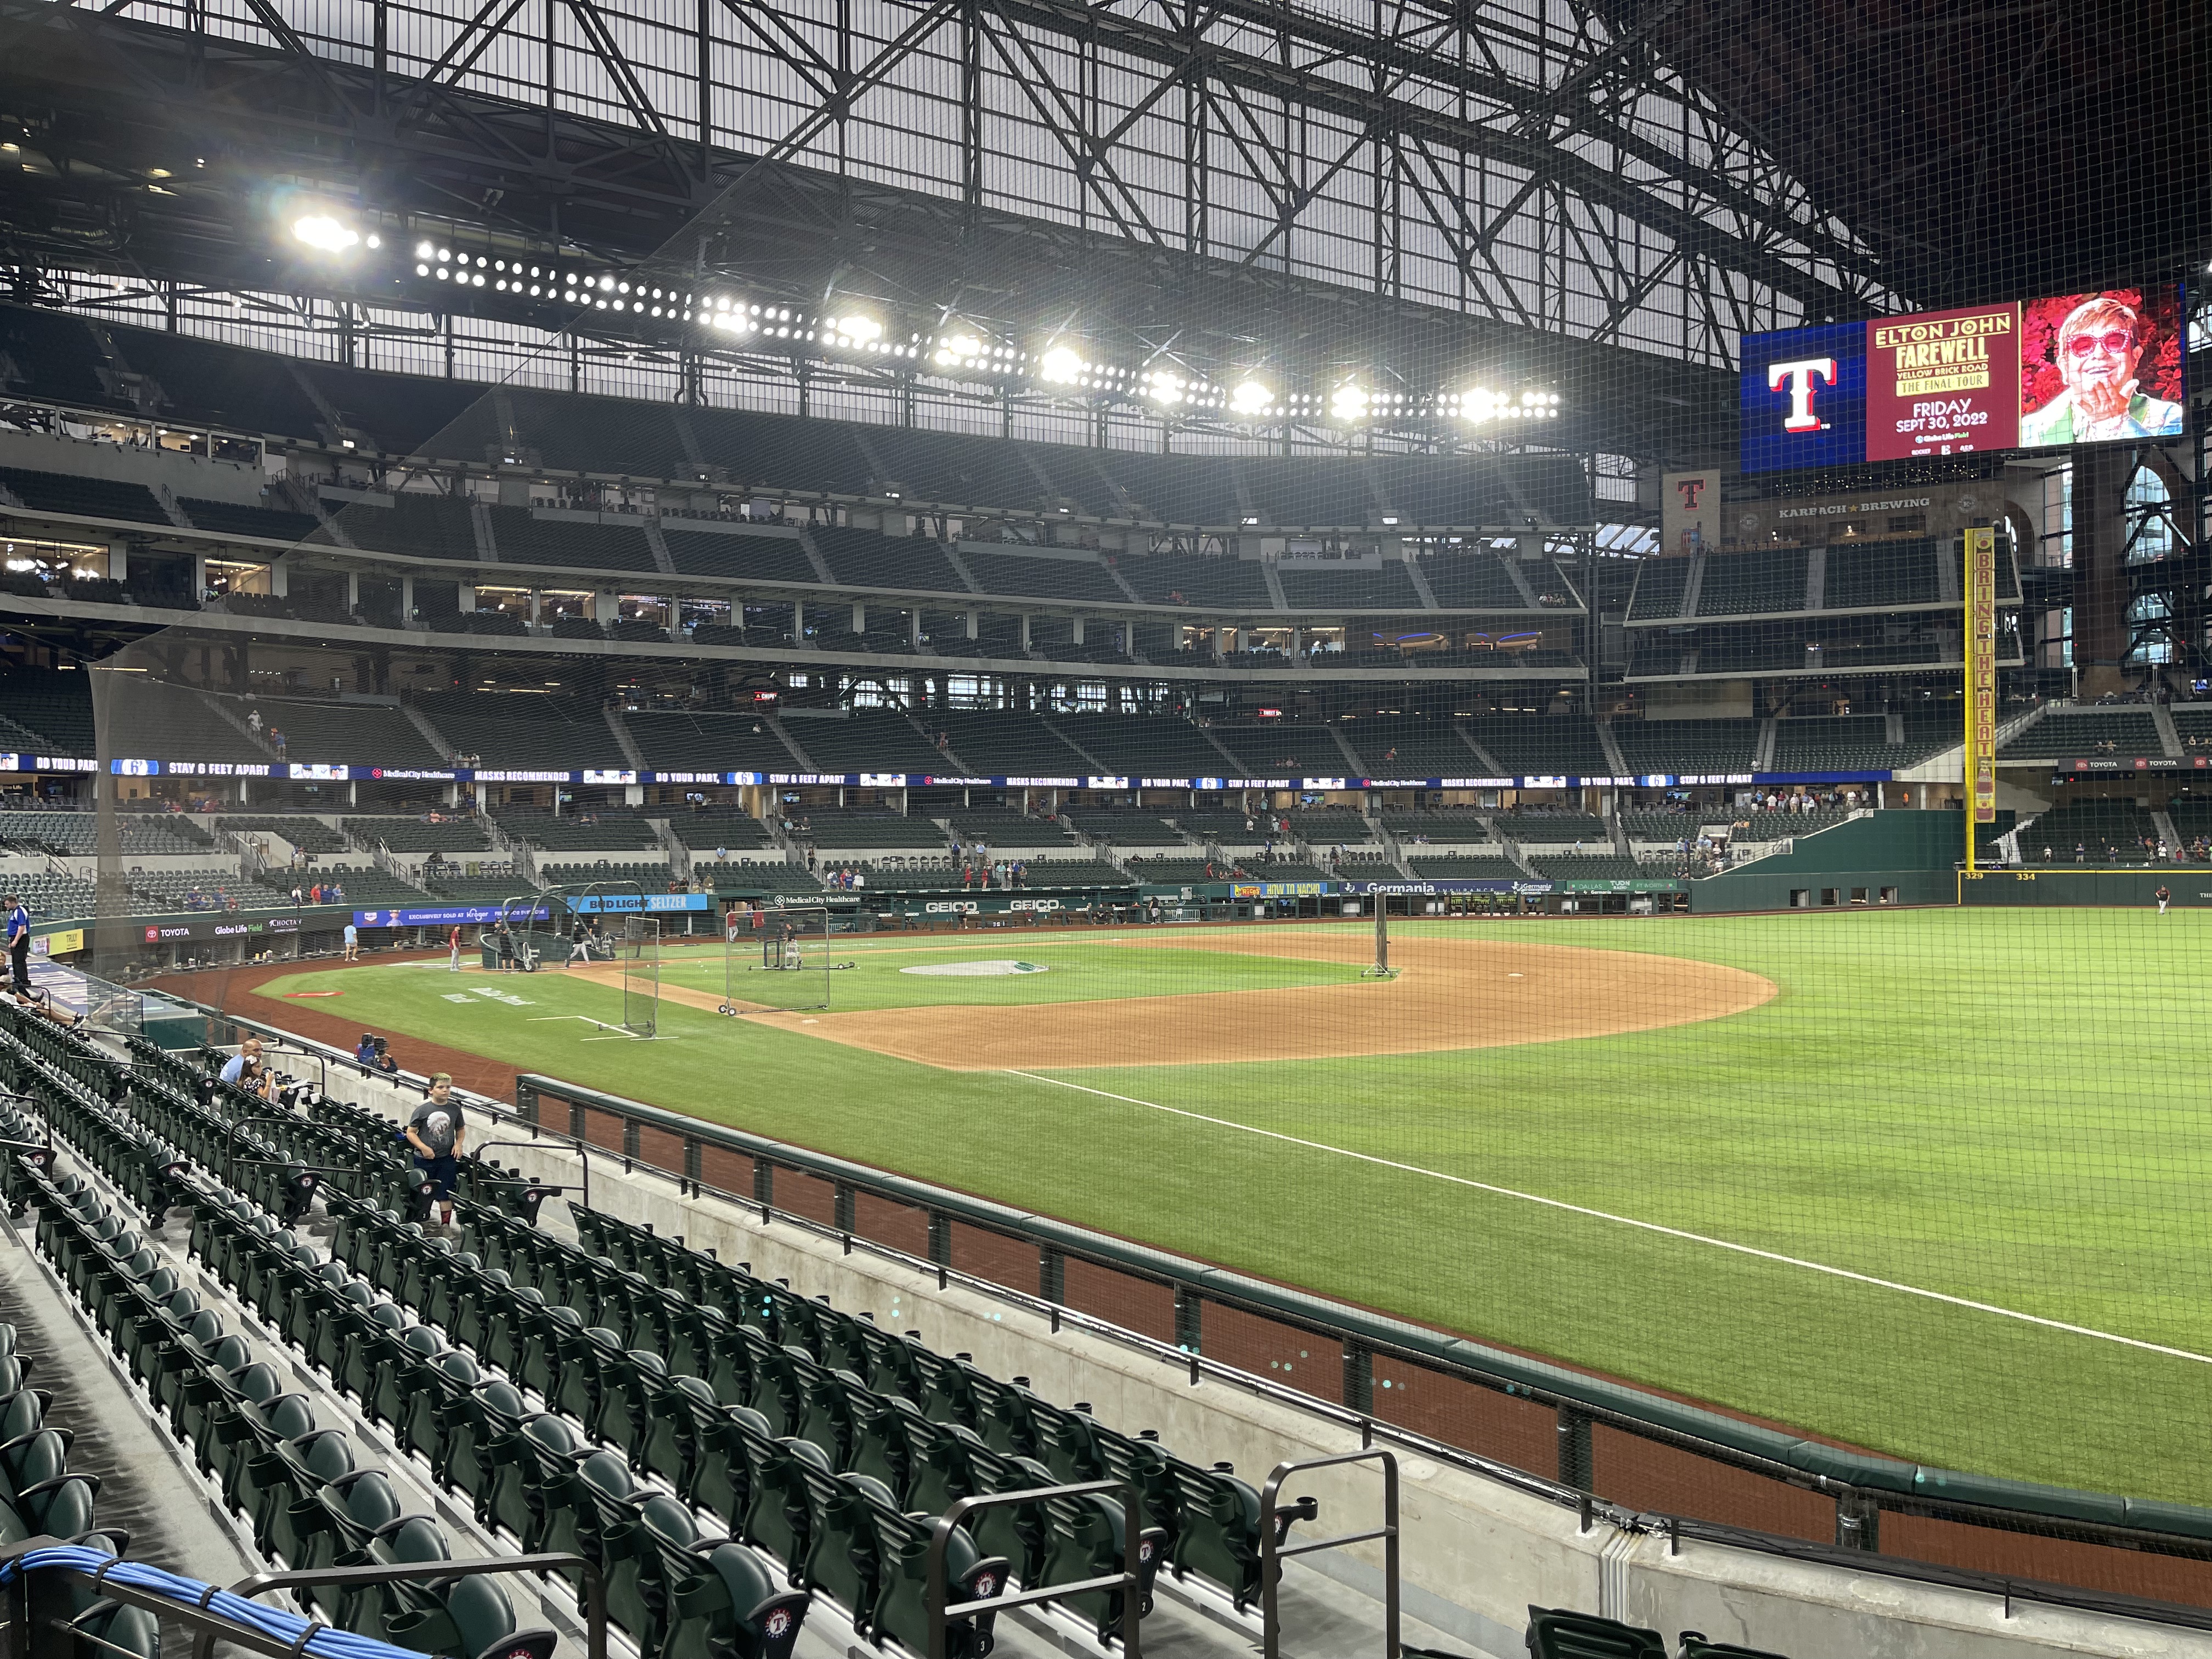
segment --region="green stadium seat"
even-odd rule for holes
[[[806,1585],[827,1593],[853,1613],[864,1635],[881,1594],[884,1568],[878,1518],[879,1510],[895,1516],[900,1512],[889,1489],[869,1476],[823,1472],[808,1480],[810,1549],[799,1573]]]
[[[610,1520],[602,1535],[609,1619],[629,1634],[643,1655],[659,1652],[672,1617],[673,1593],[697,1575],[696,1550],[722,1540],[702,1540],[688,1505],[665,1494],[647,1498],[627,1519]]]
[[[994,1506],[976,1511],[969,1527],[980,1551],[1007,1559],[1014,1576],[1024,1583],[1040,1583],[1049,1520],[1044,1505],[1041,1502]],[[988,1448],[972,1464],[981,1482],[981,1495],[1004,1495],[1038,1490],[1054,1484],[1048,1470],[1032,1460],[991,1455]]]
[[[759,1559],[739,1545],[725,1541],[704,1553],[702,1573],[672,1593],[667,1642],[660,1659],[790,1659],[810,1601],[805,1592],[779,1589]],[[927,1645],[915,1645],[912,1651],[927,1652]]]
[[[898,1533],[889,1549],[882,1589],[870,1627],[878,1638],[890,1637],[913,1652],[927,1652],[930,1631],[927,1592],[927,1528],[918,1525]],[[957,1529],[948,1537],[945,1560],[948,1606],[989,1600],[1003,1592],[1010,1571],[1006,1559],[987,1554],[965,1531]],[[994,1647],[996,1612],[986,1612],[947,1624],[945,1632],[947,1659],[985,1659]]]
[[[304,1559],[307,1535],[295,1530],[295,1507],[315,1498],[331,1482],[354,1472],[356,1465],[353,1445],[342,1431],[318,1430],[274,1449],[272,1455],[282,1464],[281,1478],[271,1478],[268,1504],[258,1518],[256,1534],[266,1553],[272,1550],[288,1561]]]
[[[709,1387],[696,1375],[664,1375],[646,1387],[641,1439],[633,1455],[636,1467],[659,1475],[686,1497],[697,1458],[697,1425],[700,1415],[717,1413],[720,1408]]]
[[[452,1334],[458,1317],[457,1292],[483,1267],[480,1257],[471,1251],[455,1249],[427,1256],[423,1264],[422,1300],[412,1304],[420,1308],[425,1319]]]
[[[229,1415],[216,1430],[222,1492],[232,1510],[260,1523],[270,1492],[289,1486],[288,1468],[275,1455],[279,1445],[316,1431],[313,1410],[304,1395],[283,1394],[264,1403],[247,1403]]]
[[[1530,1606],[1526,1639],[1529,1659],[1667,1659],[1664,1642],[1657,1632],[1636,1627],[1615,1620],[1564,1609],[1547,1609]]]
[[[604,1531],[642,1500],[623,1459],[610,1452],[598,1451],[579,1457],[559,1486],[547,1485],[544,1496],[549,1522],[539,1547],[544,1552],[577,1554],[605,1570]]]
[[[550,1523],[549,1495],[561,1491],[578,1459],[588,1449],[580,1436],[562,1419],[549,1413],[533,1417],[521,1425],[507,1455],[500,1460],[480,1512],[489,1523],[503,1528],[519,1540],[525,1550],[538,1550]]]
[[[1103,1494],[1093,1493],[1047,1500],[1045,1545],[1036,1582],[1042,1583],[1069,1583],[1116,1575],[1122,1571],[1125,1559],[1125,1521],[1121,1504]],[[1109,1644],[1120,1631],[1128,1593],[1119,1587],[1055,1599],[1067,1611],[1091,1622],[1103,1647]],[[1138,1540],[1138,1604],[1139,1614],[1151,1611],[1152,1579],[1164,1554],[1166,1534],[1160,1527],[1140,1527]]]
[[[848,1463],[849,1471],[879,1481],[901,1498],[902,1508],[910,1490],[916,1461],[915,1435],[927,1422],[915,1402],[899,1395],[872,1394],[865,1404],[856,1402],[854,1439]]]
[[[1194,1571],[1228,1589],[1240,1611],[1255,1600],[1261,1589],[1259,1549],[1260,1501],[1258,1492],[1224,1463],[1206,1470],[1178,1461],[1172,1468],[1178,1491],[1180,1523],[1173,1540],[1170,1565],[1179,1577]]]
[[[980,1494],[988,1490],[978,1461],[990,1456],[980,1437],[963,1425],[939,1422],[926,1417],[911,1425],[914,1452],[908,1486],[902,1498],[908,1510],[939,1515],[961,1498]]]
[[[307,1350],[312,1365],[326,1375],[335,1376],[343,1363],[357,1328],[357,1322],[374,1304],[374,1293],[365,1279],[353,1279],[330,1296]]]
[[[68,1628],[75,1638],[69,1650],[84,1659],[105,1659],[106,1656],[124,1656],[125,1659],[159,1659],[160,1630],[158,1617],[149,1611],[103,1598],[69,1620]]]
[[[304,1541],[305,1559],[298,1564],[304,1571],[336,1565],[340,1559],[365,1550],[374,1534],[401,1516],[403,1506],[388,1475],[378,1468],[359,1469],[327,1483],[312,1500],[315,1509],[293,1516],[290,1524],[295,1534]]]
[[[653,1401],[668,1381],[668,1364],[659,1352],[635,1346],[617,1356],[601,1375],[599,1408],[592,1423],[602,1438],[623,1449],[641,1468],[647,1436],[652,1427]]]
[[[364,1406],[374,1419],[396,1428],[404,1421],[415,1398],[427,1387],[436,1361],[446,1351],[445,1339],[434,1327],[416,1323],[397,1334],[396,1340],[387,1340],[370,1361],[370,1388]]]
[[[529,1414],[520,1393],[505,1379],[491,1378],[478,1385],[454,1410],[444,1439],[444,1462],[436,1468],[440,1479],[448,1488],[466,1495],[482,1515],[501,1461],[511,1450],[507,1443]]]
[[[362,1309],[355,1318],[337,1363],[328,1370],[344,1393],[368,1407],[375,1384],[376,1367],[391,1346],[396,1346],[406,1324],[405,1312],[394,1302],[377,1301]]]
[[[827,1455],[812,1443],[786,1435],[766,1448],[757,1468],[741,1533],[744,1540],[764,1548],[794,1570],[807,1556],[810,1509],[807,1472],[831,1473]]]
[[[417,1650],[462,1659],[551,1659],[558,1638],[551,1629],[518,1629],[511,1601],[495,1577],[477,1575],[448,1580],[434,1588],[437,1606],[411,1608],[388,1619],[386,1628],[394,1641]]]
[[[339,1621],[346,1630],[401,1645],[399,1629],[415,1627],[410,1616],[438,1612],[442,1605],[434,1592],[422,1581],[402,1581],[349,1587],[342,1600]],[[362,1554],[364,1565],[392,1565],[438,1562],[452,1559],[450,1546],[440,1528],[428,1517],[403,1516],[374,1532]]]
[[[473,1357],[450,1346],[417,1372],[405,1412],[396,1425],[395,1438],[401,1449],[423,1456],[435,1470],[443,1464],[448,1426],[469,1393],[484,1379]]]

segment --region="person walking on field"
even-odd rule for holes
[[[462,927],[457,924],[449,930],[449,972],[459,973],[460,966],[462,943]]]
[[[2157,902],[2157,912],[2161,916],[2166,914],[2171,896],[2170,890],[2162,882],[2155,890],[2154,896]]]
[[[358,960],[359,942],[357,927],[349,920],[343,928],[343,962],[354,962]]]

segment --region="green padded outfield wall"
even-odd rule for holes
[[[1739,870],[1689,883],[1690,907],[1694,915],[1850,906],[1856,890],[1865,890],[1867,903],[1879,902],[1882,889],[1894,890],[1896,904],[1950,904],[1957,902],[1955,869],[1963,858],[1963,814],[1956,810],[1886,810],[1798,838],[1790,851],[1771,855]]]
[[[2166,864],[2135,869],[2081,869],[2062,866],[1979,872],[1972,877],[1959,872],[1959,902],[1981,906],[2063,906],[2155,908],[2155,890],[2162,883],[2170,891],[2172,905],[2178,908],[2212,908],[2212,866]]]

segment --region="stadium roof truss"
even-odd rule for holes
[[[814,305],[837,295],[1086,335],[1216,372],[1540,374],[1577,406],[1563,447],[1654,457],[1718,443],[1741,333],[1897,307],[1875,249],[1820,206],[1741,123],[1660,61],[1656,35],[1729,29],[1732,9],[1664,0],[1620,30],[1583,0],[1407,4],[1404,0],[380,0],[358,6],[265,0],[0,0],[0,118],[22,130],[0,189],[21,292],[143,316],[156,302],[191,329],[270,345],[310,328],[414,343],[414,356],[357,362],[434,372],[424,309],[353,291],[275,246],[258,203],[280,183],[403,221],[632,264],[651,258]],[[688,355],[595,318],[580,342],[474,295],[476,349],[495,359],[586,351]],[[884,371],[836,364],[828,376],[864,385]]]

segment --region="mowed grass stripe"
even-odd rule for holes
[[[1109,1091],[1052,1076],[1016,1070],[1006,1074],[1052,1086],[1061,1087],[1334,1157],[1343,1158],[1431,1180],[1453,1183],[1498,1196],[1559,1210],[1601,1222],[1652,1232],[1691,1243],[1735,1252],[1773,1262],[2087,1338],[2112,1342],[2199,1364],[2212,1364],[2212,1357],[2116,1334],[2076,1325],[1725,1240],[1447,1173]]]

